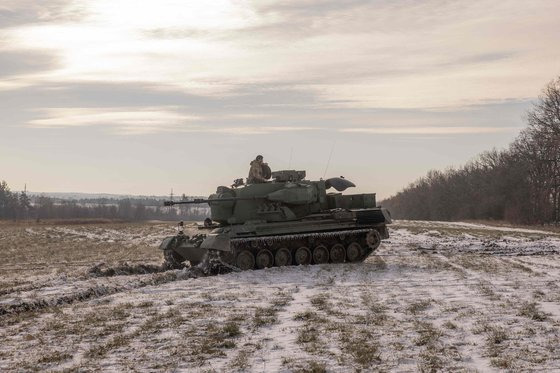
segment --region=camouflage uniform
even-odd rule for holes
[[[257,160],[257,158],[250,163],[250,169],[249,174],[247,179],[247,183],[251,184],[254,183],[262,183],[266,182],[266,180],[263,175],[263,171],[262,166],[263,164],[262,159]]]

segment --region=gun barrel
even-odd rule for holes
[[[257,198],[259,197],[233,197],[229,198],[225,198],[205,199],[196,199],[189,201],[164,201],[164,206],[171,206],[179,204],[197,204],[215,202],[228,202],[242,200],[248,200],[261,199],[265,197],[263,197]]]
[[[193,199],[195,200],[185,201],[164,201],[164,206],[171,206],[179,204],[197,204],[206,203],[210,201],[211,200],[203,199]]]

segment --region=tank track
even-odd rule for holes
[[[226,264],[241,270],[258,269],[275,266],[280,266],[353,262],[359,262],[365,260],[379,245],[381,241],[380,233],[374,228],[362,228],[358,229],[283,235],[237,238],[231,238],[232,252],[220,252],[220,260]]]
[[[209,250],[202,263],[190,263],[201,268],[205,274],[217,274],[252,269],[261,269],[266,267],[332,263],[353,262],[363,261],[379,246],[381,239],[379,231],[374,228],[362,228],[323,232],[317,232],[294,234],[237,238],[230,239],[232,251]],[[173,252],[169,252],[164,256],[170,268],[181,268],[185,265],[179,262]],[[201,234],[188,239],[198,247],[207,235]]]
[[[204,261],[199,265],[202,269],[204,274],[209,275],[213,275],[226,273],[233,272],[238,272],[242,270],[226,261],[222,256],[221,252],[216,250],[209,250]]]

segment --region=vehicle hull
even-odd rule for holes
[[[183,261],[188,261],[193,265],[200,263],[213,251],[226,263],[243,269],[271,267],[277,265],[322,264],[328,262],[341,262],[341,255],[345,256],[342,261],[362,261],[378,247],[382,240],[389,237],[386,225],[391,222],[390,213],[384,208],[371,208],[369,209],[337,209],[307,216],[301,220],[270,223],[259,221],[248,221],[243,224],[219,226],[208,233],[197,235],[192,238],[181,233],[176,236],[166,238],[159,248],[173,254],[178,265]]]

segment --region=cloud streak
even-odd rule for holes
[[[271,134],[279,132],[290,133],[301,131],[338,132],[343,133],[379,135],[460,135],[506,133],[516,129],[515,127],[477,126],[405,126],[401,125],[337,128],[311,126],[269,125],[265,124],[268,117],[260,115],[241,114],[225,117],[216,116],[213,120],[209,121],[201,117],[185,114],[172,107],[163,110],[158,108],[138,110],[134,108],[84,108],[76,107],[72,108],[54,108],[43,110],[40,119],[30,120],[27,125],[36,128],[64,128],[92,126],[106,126],[111,128],[114,133],[125,135],[134,135],[172,132],[181,133],[203,133],[228,135],[260,135]],[[240,121],[255,121],[261,121],[261,126],[232,124]],[[231,124],[216,125],[220,121]]]
[[[341,129],[340,132],[347,133],[377,134],[388,135],[449,135],[472,134],[506,133],[516,129],[515,127],[493,127],[459,126],[455,127],[451,126],[433,126],[427,127],[423,126],[417,127],[404,127],[396,126],[394,127],[381,127],[359,128],[349,128]]]
[[[112,108],[108,110],[104,108],[52,108],[44,110],[40,119],[33,119],[27,122],[27,126],[35,128],[66,128],[96,126],[103,126],[110,127],[114,133],[122,135],[141,135],[172,132],[179,133],[214,133],[236,135],[258,135],[271,134],[277,132],[291,132],[317,130],[313,127],[291,126],[219,126],[206,122],[199,117],[185,114],[175,111],[171,108],[167,110],[150,109],[136,110],[132,108]],[[242,115],[233,119],[247,119],[247,116]]]

